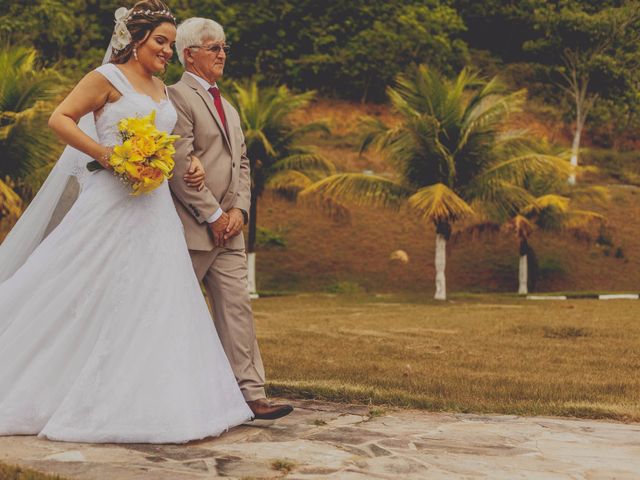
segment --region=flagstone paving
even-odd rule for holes
[[[640,480],[640,425],[587,420],[516,416],[433,413],[411,410],[370,411],[368,407],[310,401],[297,401],[295,413],[274,423],[252,423],[235,428],[220,437],[179,445],[114,445],[78,444],[44,441],[32,436],[0,437],[0,461],[83,480],[163,480],[226,478],[251,479],[286,478],[292,480],[344,479],[349,480],[380,479],[553,479],[594,480],[599,479]]]

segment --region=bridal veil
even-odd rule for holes
[[[94,159],[70,146],[67,146],[33,200],[0,246],[0,284],[8,279],[20,268],[35,249],[57,224],[72,205],[83,182],[90,173],[86,168],[86,164]],[[90,112],[81,118],[78,124],[82,131],[97,141],[94,113]],[[111,57],[113,45],[109,44],[101,64],[107,63]]]

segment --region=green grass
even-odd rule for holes
[[[315,294],[260,299],[254,303],[259,339],[267,371],[269,394],[276,395],[427,409],[432,411],[487,412],[528,415],[553,415],[640,421],[640,321],[640,301],[614,301],[582,300],[555,302],[533,302],[507,295],[457,294],[446,304],[415,295],[329,295]]]
[[[576,299],[581,298],[585,298],[592,297],[600,295],[623,294],[637,294],[640,292],[640,288],[636,291],[612,291],[608,290],[596,291],[578,291],[580,292],[572,291],[544,292],[539,293],[537,292],[531,293],[531,295],[540,296],[565,296]]]
[[[0,480],[64,480],[63,477],[48,475],[20,467],[8,465],[0,463]]]

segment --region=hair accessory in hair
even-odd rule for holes
[[[163,16],[168,17],[174,20],[175,22],[175,17],[170,11],[165,9],[166,10],[151,11],[153,10],[138,10],[134,12],[133,11],[133,16],[138,15],[142,15],[142,14],[150,16]]]
[[[115,26],[111,41],[111,45],[114,52],[117,52],[127,47],[132,39],[131,35],[126,24],[131,11],[125,7],[120,7],[115,12]]]

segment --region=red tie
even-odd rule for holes
[[[228,133],[227,123],[223,107],[219,88],[214,86],[208,89],[209,93],[213,96],[214,100],[214,104],[217,111],[221,119],[224,126],[225,132]]]

